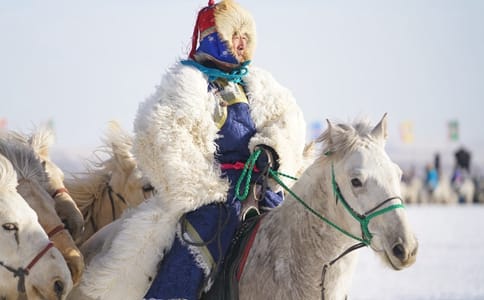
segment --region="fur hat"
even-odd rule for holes
[[[255,23],[250,13],[232,0],[223,0],[215,5],[214,0],[210,0],[207,7],[203,8],[199,13],[196,22],[192,39],[192,47],[189,57],[202,63],[207,62],[212,63],[219,67],[226,69],[231,69],[239,67],[241,63],[252,59],[256,42],[256,36]],[[232,38],[235,33],[245,34],[248,38],[247,43],[247,48],[245,52],[245,61],[238,61],[235,57],[233,51]]]

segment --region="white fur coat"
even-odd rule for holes
[[[158,194],[122,217],[120,231],[107,242],[102,252],[95,256],[87,267],[79,288],[82,293],[94,299],[142,299],[150,285],[150,278],[155,278],[157,265],[171,245],[174,238],[179,217],[188,212],[215,201],[224,202],[229,186],[228,182],[220,177],[220,167],[214,157],[218,129],[213,119],[213,114],[219,102],[209,90],[206,76],[196,69],[179,63],[173,66],[163,78],[155,93],[140,105],[134,124],[134,152],[140,168],[149,177]],[[251,66],[248,74],[244,79],[252,118],[256,126],[257,133],[250,139],[249,148],[251,152],[257,144],[265,144],[274,148],[280,157],[280,171],[294,175],[302,166],[306,126],[301,111],[289,91],[277,83],[268,72]],[[277,186],[272,182],[272,188]]]

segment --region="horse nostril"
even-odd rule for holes
[[[63,294],[64,292],[64,283],[61,281],[60,280],[56,280],[54,283],[54,292],[59,296]]]
[[[405,249],[402,244],[398,244],[394,246],[392,250],[393,254],[402,261],[404,261],[406,258],[406,253]]]

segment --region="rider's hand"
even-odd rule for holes
[[[280,165],[279,162],[279,156],[275,150],[271,147],[267,145],[262,144],[258,144],[260,145],[255,146],[254,151],[261,150],[261,152],[257,159],[255,163],[256,168],[261,172],[265,170],[269,167],[270,168],[274,171],[278,170]]]

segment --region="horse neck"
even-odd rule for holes
[[[357,223],[339,202],[337,203],[333,190],[331,172],[331,164],[326,158],[321,158],[307,169],[307,170],[295,184],[292,188],[293,192],[312,209],[325,218],[346,230],[350,231]],[[355,241],[331,226],[302,205],[298,200],[291,196],[287,198],[287,207],[281,208],[284,210],[297,211],[300,218],[300,223],[291,222],[291,227],[298,228],[304,233],[315,238],[321,247],[327,244],[326,239],[331,240],[336,249],[354,244]]]
[[[305,278],[293,279],[302,282],[312,282],[320,279],[322,266],[335,258],[356,242],[339,231],[331,227],[312,213],[293,197],[289,195],[280,207],[276,209],[264,218],[261,227],[261,234],[266,235],[260,240],[269,239],[276,240],[268,245],[269,249],[264,249],[264,253],[270,253],[276,256],[276,260],[282,257],[287,257],[288,252],[292,255],[290,260],[286,260],[290,273]],[[351,226],[355,226],[354,221],[350,221],[347,213],[341,205],[337,206],[333,194],[331,179],[331,166],[326,159],[320,159],[308,168],[292,188],[293,192],[313,209],[339,226],[346,229]]]

